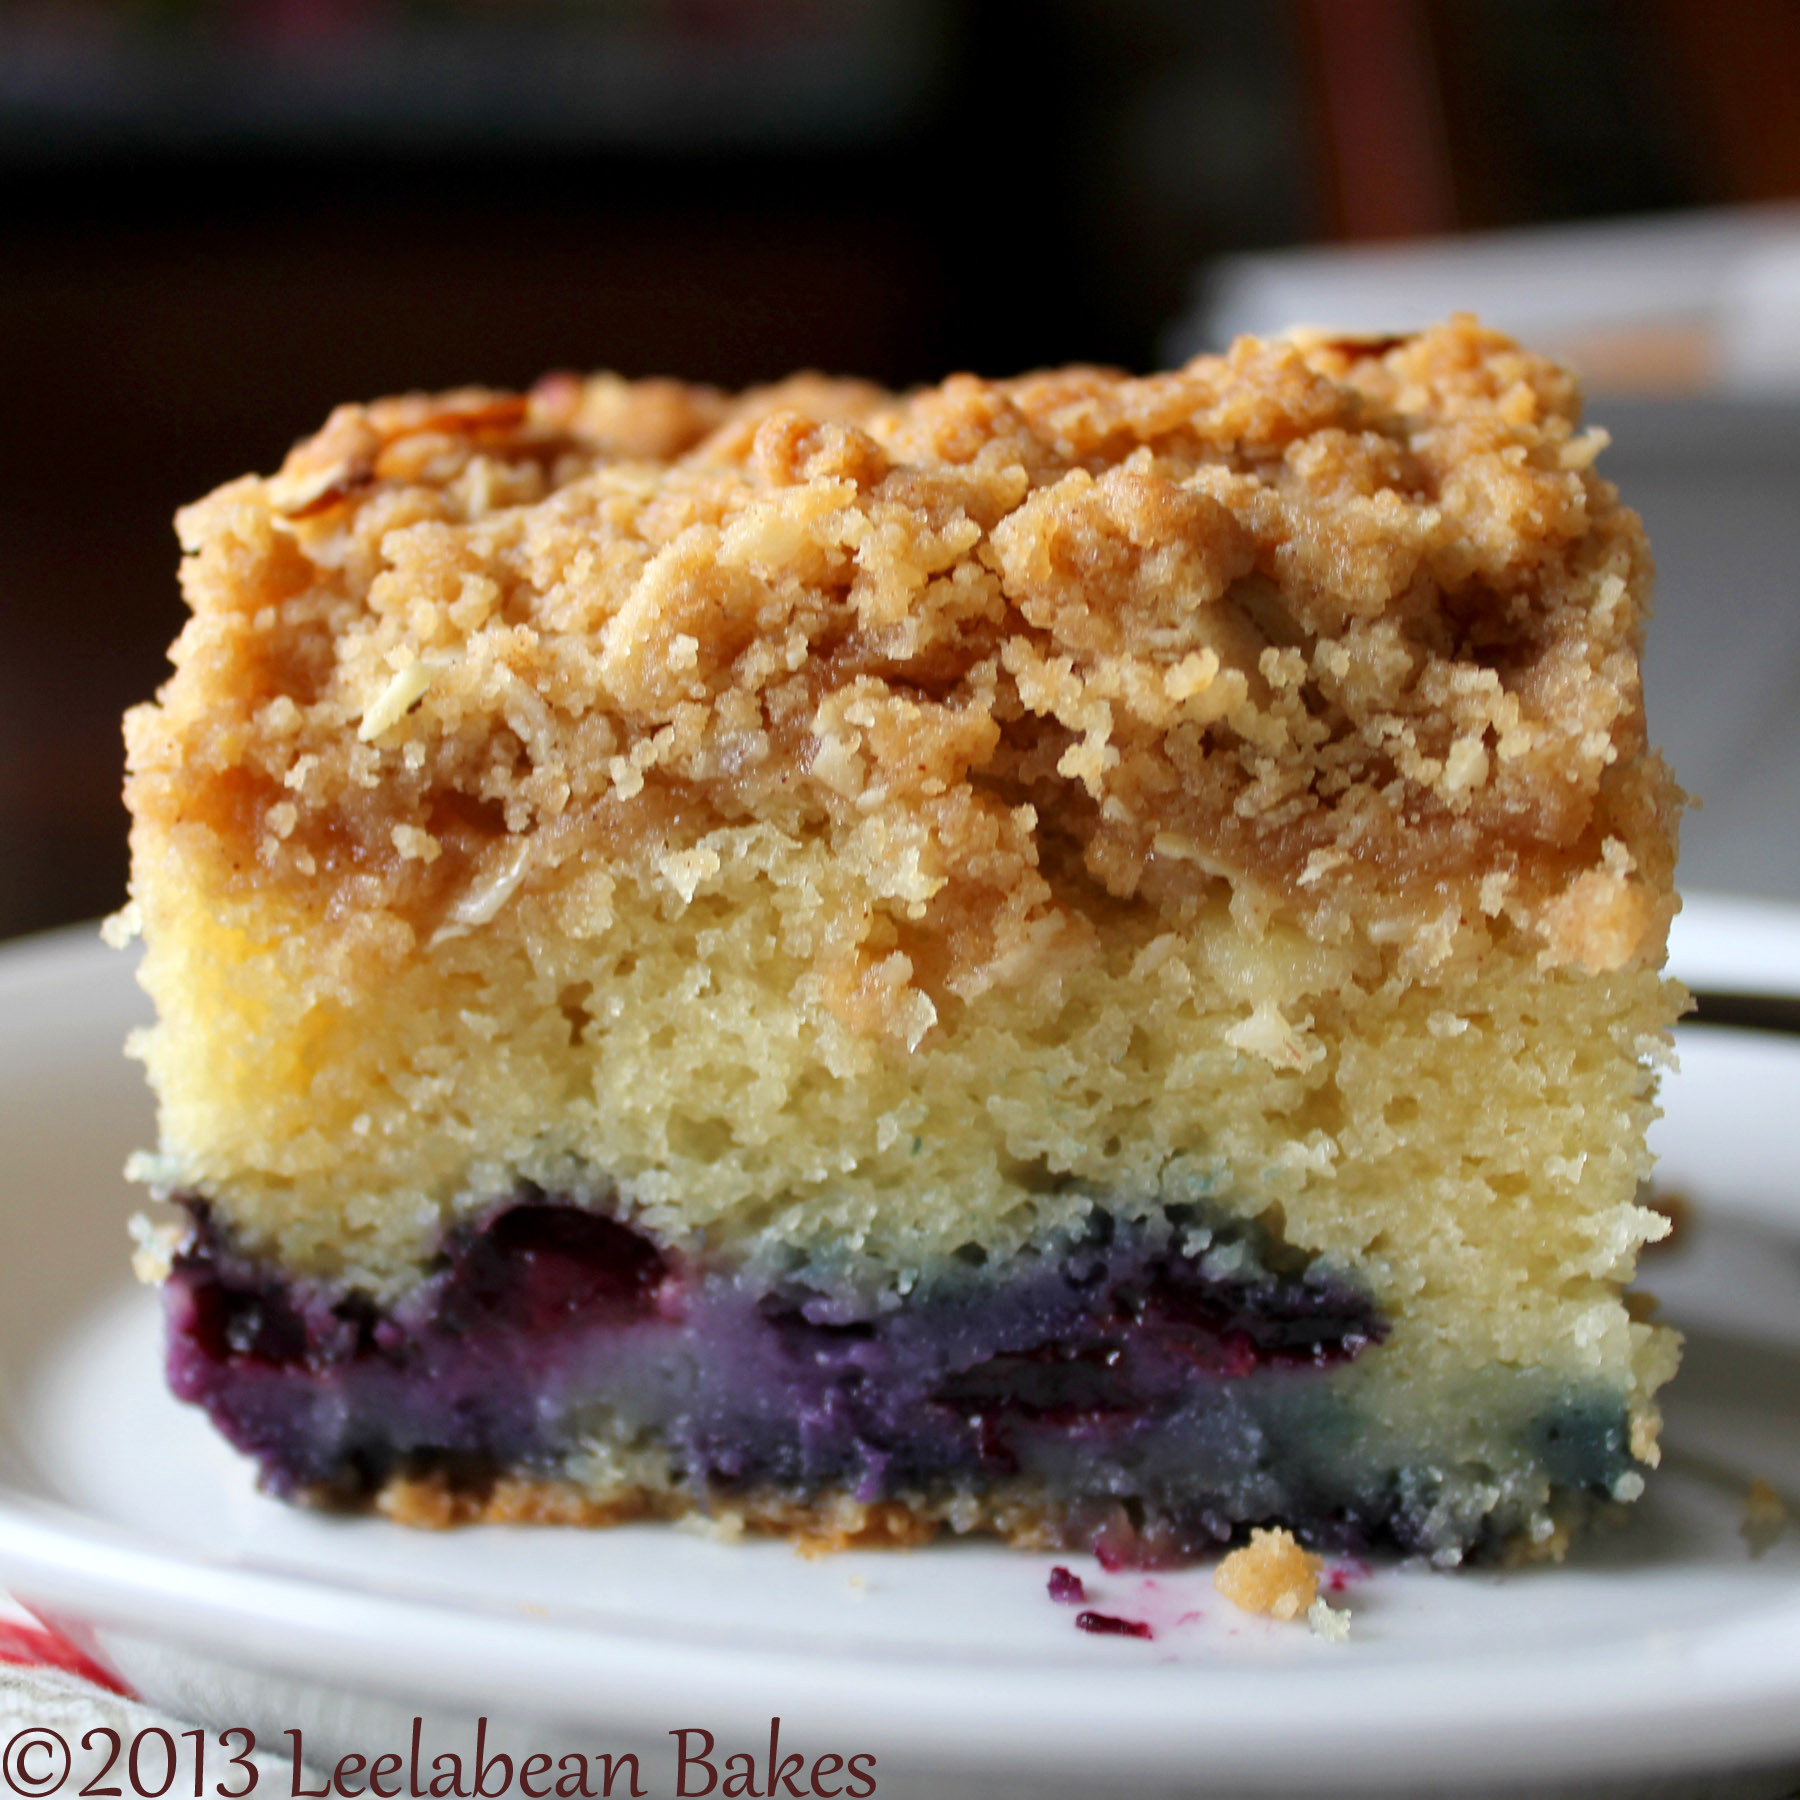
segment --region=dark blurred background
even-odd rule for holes
[[[1081,358],[1143,368],[1209,341],[1257,282],[1300,268],[1328,311],[1343,266],[1335,246],[1430,246],[1441,285],[1460,293],[1456,246],[1525,242],[1468,235],[1578,221],[1671,221],[1800,195],[1800,5],[1783,0],[827,0],[0,0],[0,597],[0,936],[99,914],[122,899],[125,861],[117,714],[163,679],[163,651],[181,623],[170,516],[178,504],[249,468],[268,469],[340,399],[472,381],[519,385],[556,366],[745,383],[809,365],[904,383]],[[1713,323],[1638,318],[1621,357],[1593,356],[1628,411],[1650,390],[1643,454],[1678,496],[1691,407],[1729,450],[1744,405],[1787,458],[1769,504],[1786,518],[1797,445],[1792,406],[1731,393]],[[1777,659],[1772,731],[1788,730],[1800,667]],[[1785,878],[1723,857],[1720,880],[1767,891]],[[1687,558],[1703,584],[1709,547],[1699,526]],[[1559,263],[1553,294],[1583,286]]]

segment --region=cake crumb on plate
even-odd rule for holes
[[[1291,1532],[1283,1528],[1252,1530],[1250,1542],[1226,1556],[1214,1571],[1214,1589],[1243,1610],[1290,1621],[1308,1612],[1316,1600],[1323,1557],[1305,1551]]]
[[[1307,1610],[1307,1622],[1314,1636],[1328,1642],[1346,1642],[1349,1635],[1350,1615],[1347,1609],[1334,1608],[1321,1596],[1315,1598]]]
[[[1775,1543],[1787,1526],[1790,1516],[1788,1505],[1779,1492],[1767,1481],[1759,1477],[1752,1480],[1745,1497],[1743,1518],[1740,1529],[1753,1557],[1762,1555]]]

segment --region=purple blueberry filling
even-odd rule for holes
[[[1330,1447],[1355,1426],[1334,1391],[1333,1371],[1385,1337],[1386,1325],[1365,1293],[1278,1247],[1240,1239],[1231,1257],[1188,1252],[1180,1211],[1125,1225],[1098,1209],[1080,1240],[994,1268],[964,1265],[886,1309],[678,1253],[606,1214],[530,1192],[450,1234],[430,1276],[386,1310],[358,1291],[295,1280],[238,1250],[204,1201],[188,1201],[194,1224],[167,1285],[170,1383],[259,1464],[265,1486],[278,1494],[359,1504],[393,1474],[429,1474],[478,1485],[503,1472],[561,1476],[585,1440],[654,1444],[697,1499],[770,1490],[797,1498],[837,1488],[867,1500],[942,1495],[1017,1480],[1054,1499],[1065,1541],[1121,1563],[1170,1560],[1209,1549],[1244,1523],[1280,1518],[1333,1545],[1406,1535],[1393,1493],[1346,1491]]]

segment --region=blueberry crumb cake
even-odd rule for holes
[[[1462,318],[1405,339],[1252,341],[1148,379],[1082,367],[898,394],[809,376],[750,393],[558,375],[523,396],[474,390],[342,408],[271,477],[235,480],[180,515],[189,620],[160,698],[128,717],[134,894],[113,935],[140,934],[158,1022],[135,1042],[160,1100],[161,1142],[133,1171],[186,1225],[140,1229],[140,1268],[164,1284],[170,1378],[285,1497],[435,1524],[680,1516],[832,1546],[976,1531],[1148,1567],[1281,1526],[1317,1549],[1389,1544],[1435,1559],[1556,1551],[1584,1512],[1640,1493],[1678,1340],[1636,1316],[1621,1288],[1661,1221],[1638,1203],[1655,1076],[1682,993],[1662,977],[1679,795],[1645,739],[1638,662],[1651,568],[1640,523],[1599,474],[1570,376]]]

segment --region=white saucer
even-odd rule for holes
[[[1098,1608],[1151,1622],[1152,1642],[1083,1636],[1044,1590],[1050,1561],[977,1544],[806,1561],[774,1542],[725,1545],[656,1525],[593,1533],[487,1528],[437,1536],[295,1513],[255,1494],[243,1464],[160,1386],[155,1301],[125,1281],[123,1155],[153,1135],[138,1071],[117,1055],[124,1029],[145,1012],[123,958],[72,932],[0,952],[0,1586],[83,1633],[151,1700],[209,1723],[250,1725],[274,1748],[297,1725],[315,1767],[348,1750],[405,1750],[416,1713],[428,1748],[470,1750],[476,1713],[503,1747],[636,1751],[649,1794],[675,1794],[678,1729],[710,1731],[717,1755],[753,1751],[764,1781],[771,1716],[781,1716],[782,1755],[872,1754],[881,1796],[1475,1792],[1784,1794],[1800,1781],[1800,1526],[1754,1558],[1740,1527],[1753,1476],[1800,1497],[1800,1183],[1794,1152],[1800,1042],[1687,1030],[1659,1135],[1666,1179],[1702,1203],[1689,1243],[1651,1262],[1646,1277],[1691,1342],[1668,1406],[1667,1462],[1629,1526],[1554,1568],[1444,1576],[1405,1566],[1350,1576],[1348,1644],[1236,1613],[1213,1594],[1207,1569],[1153,1578],[1103,1575],[1089,1559],[1069,1558]],[[1708,982],[1800,991],[1800,911],[1703,900],[1680,922],[1677,961]]]

